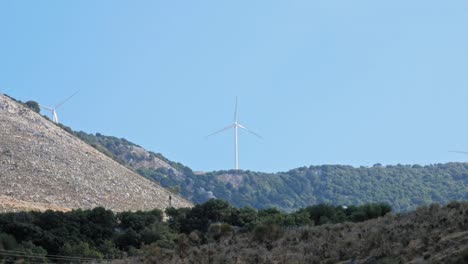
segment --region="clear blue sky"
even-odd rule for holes
[[[103,1],[26,1],[0,0],[0,89],[10,89],[7,93],[23,101],[31,99],[51,106],[79,89],[79,94],[62,107],[58,113],[62,122],[76,130],[123,137],[193,168],[206,171],[233,168],[233,133],[229,132],[206,139],[206,135],[232,122],[235,96],[239,97],[239,122],[264,136],[262,141],[246,133],[240,133],[240,168],[261,171],[282,171],[301,166],[328,164],[371,165],[375,163],[390,164],[424,164],[468,160],[468,156],[448,152],[448,150],[468,150],[468,1],[270,1]]]

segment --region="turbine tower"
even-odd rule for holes
[[[58,117],[57,115],[57,111],[55,111],[63,105],[63,104],[69,100],[79,92],[78,90],[77,92],[76,92],[61,102],[54,107],[51,107],[40,105],[40,107],[45,109],[51,112],[52,116],[52,119],[54,123],[59,123]]]
[[[208,137],[222,132],[233,128],[234,130],[234,153],[235,157],[234,162],[234,166],[235,170],[238,170],[238,128],[240,128],[260,138],[262,138],[260,135],[248,129],[244,126],[240,124],[239,124],[238,120],[237,109],[237,96],[236,99],[235,109],[234,118],[234,123],[219,130],[213,133],[208,135]]]

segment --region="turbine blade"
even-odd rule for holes
[[[468,152],[464,151],[448,151],[454,153],[468,154]]]
[[[237,100],[238,100],[236,95],[235,110],[234,116],[234,120],[236,123],[238,119],[237,112],[237,107],[238,103]]]
[[[66,102],[76,95],[79,91],[76,91],[76,92],[64,100],[60,103],[55,106],[55,109],[58,109],[60,107]]]
[[[230,125],[221,129],[206,136],[207,137],[209,137],[222,132],[226,130],[231,129],[233,126],[234,128],[234,125]]]
[[[54,109],[53,108],[41,105],[40,106],[40,107],[49,111],[54,111]]]
[[[5,93],[11,90],[11,86],[10,88],[4,89],[2,89],[0,90],[0,94],[7,94]]]
[[[254,132],[239,124],[237,124],[238,127],[245,130],[250,133],[256,136],[261,139],[263,139],[261,138],[263,137],[258,134]]]

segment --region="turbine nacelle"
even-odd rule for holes
[[[448,152],[457,153],[464,154],[468,154],[468,152],[466,151],[450,151]]]
[[[76,92],[62,101],[54,107],[51,107],[40,105],[40,107],[51,112],[52,117],[52,121],[55,123],[59,123],[57,112],[58,107],[59,108],[66,102],[76,95],[79,91]]]

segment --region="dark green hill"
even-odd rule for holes
[[[132,168],[145,177],[158,182],[165,187],[169,188],[196,203],[200,203],[214,197],[223,199],[238,207],[249,206],[256,208],[276,207],[285,211],[289,211],[314,204],[327,203],[338,205],[358,205],[371,202],[387,202],[397,211],[407,211],[421,205],[429,204],[435,202],[444,204],[454,200],[468,200],[468,163],[457,163],[437,164],[425,166],[413,165],[406,165],[361,167],[357,168],[349,166],[337,165],[330,165],[303,167],[284,172],[274,173],[264,173],[248,171],[219,171],[200,174],[196,174],[189,168],[179,163],[172,162],[160,154],[147,151],[137,145],[126,140],[99,134],[93,135],[78,131],[77,136],[128,166]]]

